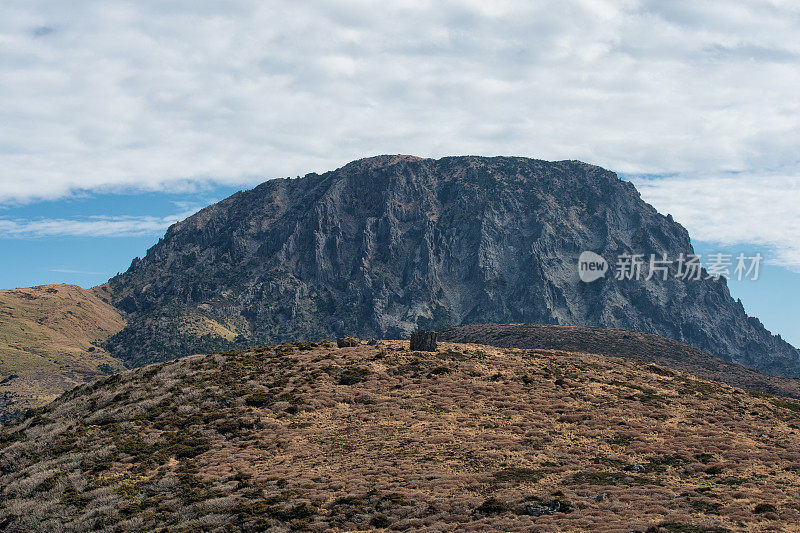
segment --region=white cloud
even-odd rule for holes
[[[60,268],[55,269],[51,269],[51,272],[60,273],[72,274],[91,275],[103,275],[103,272],[99,272],[79,270]]]
[[[800,239],[792,229],[773,226],[729,225],[698,215],[704,204],[687,200],[690,190],[710,191],[726,171],[742,174],[733,190],[756,210],[772,213],[765,189],[780,197],[783,181],[758,177],[768,175],[800,176],[800,99],[800,3],[771,0],[661,2],[656,0],[450,1],[226,1],[161,2],[6,0],[0,9],[0,202],[56,198],[83,190],[104,191],[126,188],[161,191],[205,181],[250,184],[269,178],[331,169],[355,158],[382,153],[409,153],[424,156],[464,154],[514,154],[549,159],[583,159],[624,173],[677,174],[685,177],[668,183],[686,190],[649,192],[660,209],[673,212],[699,236],[763,239],[782,248],[785,261],[799,263]],[[72,221],[74,232],[127,227],[127,220]],[[6,231],[50,231],[45,222],[16,222]],[[718,208],[734,216],[739,199],[727,194]],[[157,228],[161,221],[138,221]]]
[[[37,219],[33,220],[19,219],[0,219],[0,238],[76,237],[123,237],[161,235],[171,225],[193,214],[194,210],[165,217],[145,216],[94,216],[78,218]]]
[[[800,272],[800,177],[766,176],[755,180],[741,176],[719,176],[695,178],[678,177],[654,179],[633,179],[635,184],[645,200],[664,213],[670,213],[687,228],[693,239],[719,243],[724,245],[741,244],[754,244],[766,246],[774,250],[775,255],[772,262]]]

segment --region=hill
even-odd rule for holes
[[[77,384],[88,382],[123,368],[120,361],[110,356],[102,346],[103,342],[123,328],[124,322],[116,309],[101,299],[102,294],[72,285],[45,285],[29,288],[0,290],[0,423],[16,412],[43,405]]]
[[[758,320],[747,316],[741,304],[731,298],[724,279],[683,280],[677,277],[674,263],[667,279],[616,280],[613,275],[589,284],[578,280],[576,265],[581,251],[592,250],[613,263],[621,253],[676,257],[693,252],[687,230],[643,201],[633,186],[603,168],[575,161],[550,162],[516,157],[449,157],[436,160],[405,156],[382,156],[355,161],[337,170],[296,179],[277,179],[236,194],[172,226],[161,241],[109,283],[114,305],[126,314],[127,326],[107,343],[108,350],[131,367],[178,356],[253,345],[356,334],[364,338],[408,338],[410,331],[473,323],[531,323],[616,327],[656,334],[692,345],[719,357],[773,374],[800,378],[800,352],[764,328]]]
[[[249,531],[398,529],[540,531],[775,531],[800,522],[797,497],[800,438],[800,403],[743,391],[639,361],[548,350],[499,349],[469,344],[446,345],[437,353],[410,352],[405,342],[390,341],[339,349],[326,344],[300,343],[187,358],[128,371],[76,388],[0,434],[0,527],[7,531],[106,529],[110,530]]]
[[[685,344],[658,336],[634,331],[608,328],[527,324],[474,324],[446,328],[438,332],[440,340],[452,342],[481,343],[506,348],[541,349],[581,352],[636,359],[692,374],[702,378],[726,383],[732,386],[753,391],[800,399],[800,380],[768,375],[738,364],[728,362]]]

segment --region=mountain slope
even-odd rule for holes
[[[482,322],[563,324],[625,328],[657,334],[686,343],[720,357],[775,374],[800,377],[800,353],[745,314],[742,305],[731,298],[724,280],[685,281],[674,278],[645,281],[605,279],[586,285],[578,280],[575,263],[581,251],[592,250],[612,260],[622,253],[669,255],[692,252],[689,236],[681,226],[643,202],[633,186],[605,169],[574,161],[549,162],[513,157],[452,157],[436,160],[402,156],[381,156],[354,162],[333,172],[296,179],[276,179],[222,201],[171,227],[162,240],[123,274],[109,281],[116,305],[127,314],[128,326],[108,343],[109,349],[131,366],[209,350],[303,338],[329,338],[348,333],[364,337],[406,338],[412,330]]]
[[[685,344],[658,336],[629,330],[591,327],[526,324],[474,324],[446,328],[438,332],[438,339],[449,342],[478,343],[504,348],[541,349],[591,353],[601,355],[630,358],[657,364],[664,367],[688,373],[701,378],[725,383],[732,386],[752,391],[800,399],[800,380],[769,375],[744,366],[728,362]]]
[[[124,322],[116,309],[101,299],[101,294],[72,285],[45,285],[29,288],[0,290],[0,422],[14,413],[28,408],[41,406],[78,384],[87,382],[122,368],[120,361],[110,356],[100,345],[123,328]]]
[[[523,531],[775,531],[800,522],[797,498],[800,403],[742,391],[638,361],[546,350],[503,350],[477,345],[445,345],[439,353],[410,352],[407,343],[395,341],[341,349],[304,343],[187,358],[126,372],[74,389],[23,422],[0,433],[0,527],[6,531],[45,530],[90,530],[251,531],[400,529]]]

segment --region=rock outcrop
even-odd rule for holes
[[[719,357],[775,374],[800,377],[800,352],[771,334],[730,295],[724,279],[682,280],[671,275],[665,280],[618,280],[610,275],[588,284],[579,280],[575,263],[582,251],[592,251],[611,261],[622,253],[679,255],[693,250],[685,228],[642,201],[634,186],[607,170],[577,161],[550,162],[514,157],[449,157],[437,160],[403,156],[381,156],[356,161],[332,172],[268,181],[251,190],[238,193],[172,226],[143,259],[135,259],[128,271],[108,282],[116,306],[126,313],[127,327],[109,341],[108,348],[131,366],[209,350],[301,339],[333,339],[348,333],[364,338],[407,338],[414,330],[483,322],[517,322],[616,327],[657,334],[689,344]]]
[[[420,330],[411,334],[410,341],[410,350],[437,352],[437,332],[429,332],[424,330]]]

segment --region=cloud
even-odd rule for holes
[[[718,243],[723,245],[744,244],[756,244],[771,248],[775,255],[770,262],[800,271],[800,177],[774,176],[718,176],[693,178],[673,177],[654,179],[632,179],[645,200],[664,213],[668,212],[688,229],[693,239]]]
[[[101,272],[85,271],[81,270],[67,269],[58,268],[60,269],[51,269],[51,272],[60,273],[72,274],[91,275],[102,275],[106,273]]]
[[[38,219],[34,220],[16,219],[0,219],[0,239],[5,238],[75,237],[129,237],[162,235],[169,226],[189,216],[196,211],[193,210],[165,217],[147,216],[94,216],[79,218]]]
[[[39,26],[30,30],[33,37],[37,38],[46,36],[54,32],[55,30],[54,28],[47,26]]]
[[[800,143],[796,89],[800,84],[800,19],[797,4],[786,2],[679,2],[611,1],[383,2],[380,8],[364,1],[119,2],[10,0],[0,7],[2,129],[0,133],[0,199],[21,201],[62,196],[76,190],[112,190],[119,187],[157,190],[194,181],[253,183],[267,178],[328,169],[363,155],[397,152],[433,156],[467,153],[527,155],[549,159],[579,158],[625,172],[688,172],[786,167],[797,170],[796,148]]]
[[[624,173],[678,175],[645,191],[660,209],[672,212],[698,237],[758,239],[778,245],[785,262],[800,265],[800,238],[771,211],[772,203],[800,172],[800,99],[800,3],[778,0],[708,1],[606,0],[388,1],[377,4],[363,0],[153,2],[6,0],[0,8],[0,202],[28,202],[90,192],[187,189],[203,183],[254,184],[268,178],[328,170],[356,158],[382,153],[406,153],[434,157],[459,154],[512,154],[548,159],[581,159]],[[72,221],[62,231],[44,221],[4,221],[6,233],[155,231],[164,221],[113,219]],[[725,224],[737,215],[741,200],[771,222]],[[690,198],[695,191],[723,195],[716,204],[723,216],[703,215],[707,197]],[[788,221],[795,217],[780,202]]]

